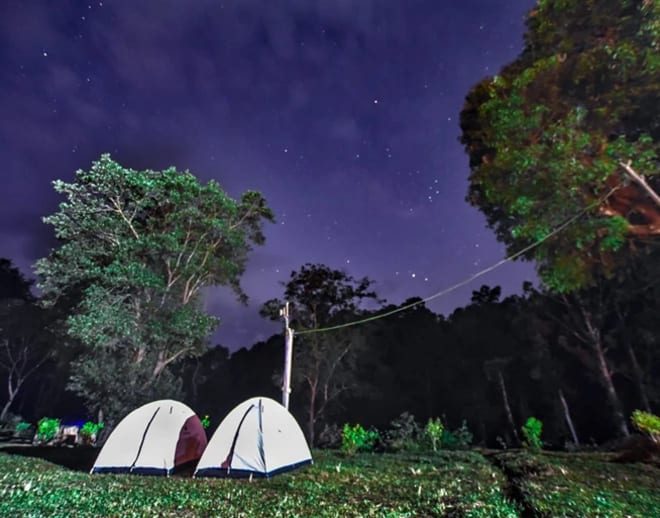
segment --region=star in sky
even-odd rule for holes
[[[222,318],[222,325],[212,339],[236,350],[282,328],[257,316],[263,301],[282,296],[282,282],[305,262],[320,263],[375,280],[377,293],[393,304],[439,291],[502,259],[505,249],[485,227],[485,217],[465,202],[469,162],[459,142],[459,114],[468,88],[515,58],[522,48],[523,21],[534,0],[466,0],[462,2],[363,0],[349,2],[296,0],[218,3],[214,0],[69,3],[55,10],[48,0],[28,2],[9,1],[0,18],[0,151],[4,184],[0,194],[0,250],[28,274],[32,263],[57,243],[40,218],[55,211],[59,202],[50,182],[55,179],[71,180],[76,169],[86,169],[105,151],[127,168],[188,169],[204,181],[215,179],[234,198],[249,188],[262,191],[277,216],[277,223],[266,228],[267,243],[253,251],[242,283],[251,303],[242,308],[227,289],[210,289],[205,308]],[[523,280],[535,279],[532,264],[507,264],[479,281],[503,287],[504,294],[520,291]],[[446,314],[469,301],[474,284],[428,303],[432,310]]]

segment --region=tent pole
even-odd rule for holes
[[[285,323],[285,352],[283,377],[282,394],[282,404],[288,411],[289,405],[289,397],[291,390],[290,386],[291,378],[292,357],[293,341],[293,331],[289,326],[289,303],[287,301],[285,306],[280,309],[280,314],[283,318]]]

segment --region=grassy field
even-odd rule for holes
[[[164,478],[117,475],[87,475],[40,459],[0,453],[0,516],[14,517],[43,516],[113,516],[117,517],[144,516],[182,517],[215,516],[238,517],[262,516],[275,517],[429,516],[470,517],[632,517],[649,518],[660,515],[660,469],[650,466],[611,463],[605,454],[532,454],[522,451],[500,452],[445,452],[431,457],[415,455],[362,454],[349,457],[338,452],[316,451],[315,465],[266,480],[191,479],[177,476]]]

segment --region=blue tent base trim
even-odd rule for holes
[[[134,474],[143,475],[164,476],[169,476],[174,470],[161,468],[135,467],[137,468],[121,467],[99,467],[92,469],[91,474]]]
[[[128,474],[135,475],[158,476],[168,476],[185,472],[192,474],[195,466],[199,459],[197,459],[181,464],[169,469],[164,468],[144,467],[98,467],[92,469],[91,474]]]
[[[313,459],[308,459],[297,463],[266,472],[261,472],[241,469],[211,468],[204,468],[195,472],[194,477],[208,477],[231,478],[248,478],[251,476],[254,478],[269,478],[276,475],[299,468],[303,466],[313,464]]]

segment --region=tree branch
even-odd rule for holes
[[[619,164],[625,171],[632,180],[645,190],[648,195],[655,203],[660,208],[660,197],[646,181],[644,177],[639,174],[631,167],[632,161],[629,160],[627,163],[621,162]]]
[[[114,206],[119,214],[122,218],[128,225],[133,235],[137,239],[139,239],[139,236],[133,225],[131,219],[127,218],[121,206],[117,200],[111,197],[111,201]]]

